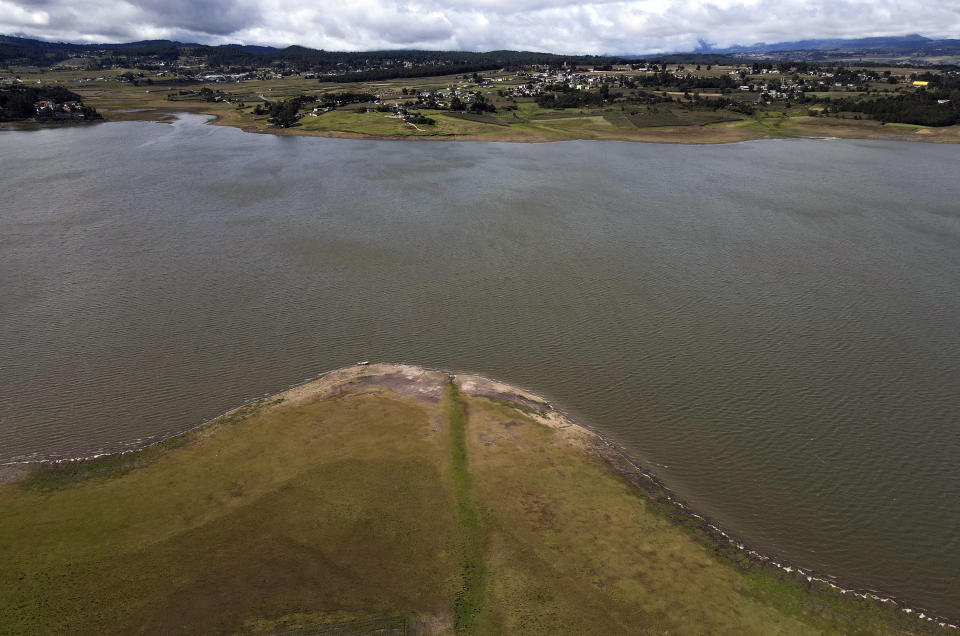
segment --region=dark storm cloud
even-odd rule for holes
[[[130,3],[142,12],[145,22],[158,27],[188,29],[208,34],[227,36],[249,25],[258,23],[263,20],[258,3],[232,0],[205,0],[198,2],[191,0],[136,0]]]
[[[66,37],[110,35],[120,39],[141,39],[140,35],[171,31],[226,37],[250,25],[262,22],[258,3],[241,0],[131,0],[123,2],[114,2],[107,0],[89,0],[83,3],[76,3],[63,0],[0,0],[0,30],[10,32],[19,28],[32,34],[56,37],[62,34]],[[44,27],[49,28],[50,33],[40,33]]]
[[[829,0],[597,0],[582,2],[571,0],[331,0],[323,3],[316,0],[127,0],[87,0],[81,4],[68,0],[0,0],[0,31],[64,40],[113,41],[165,38],[215,43],[232,42],[283,45],[293,43],[328,49],[429,48],[484,50],[501,48],[596,53],[652,52],[693,49],[702,41],[721,46],[741,43],[770,42],[818,37],[855,37],[917,33],[938,37],[960,36],[960,2],[929,2],[918,0]]]

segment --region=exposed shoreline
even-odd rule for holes
[[[938,128],[901,124],[884,124],[875,121],[801,117],[785,119],[787,129],[781,128],[779,122],[773,127],[761,129],[750,120],[697,125],[655,126],[638,130],[633,135],[613,134],[601,136],[569,136],[558,138],[539,137],[511,132],[508,127],[502,134],[469,135],[447,134],[413,135],[392,135],[344,130],[308,130],[251,125],[247,122],[234,121],[224,113],[212,108],[172,105],[161,108],[152,106],[117,109],[103,108],[101,120],[57,123],[28,121],[0,123],[0,131],[24,131],[71,126],[136,121],[144,121],[168,123],[179,114],[190,114],[210,117],[209,124],[238,129],[246,133],[284,136],[377,141],[428,142],[475,142],[525,144],[556,143],[572,141],[616,141],[647,144],[701,145],[720,145],[762,140],[795,139],[831,139],[897,141],[939,144],[960,144],[960,125]]]
[[[149,107],[118,109],[102,108],[103,122],[128,121],[163,121],[173,115],[184,113],[209,116],[213,125],[234,128],[250,133],[287,136],[384,141],[524,143],[547,143],[584,140],[691,145],[715,145],[767,139],[820,139],[827,138],[884,140],[950,144],[960,143],[960,126],[937,128],[900,124],[885,124],[870,120],[795,117],[782,120],[768,118],[770,122],[747,120],[699,125],[655,126],[636,130],[627,135],[617,131],[607,135],[570,135],[559,138],[538,137],[519,133],[507,127],[496,134],[470,135],[392,135],[343,130],[307,130],[254,125],[237,119],[233,111],[196,105]]]
[[[744,566],[745,562],[777,570],[802,585],[842,595],[848,594],[881,604],[891,604],[903,612],[945,629],[960,630],[957,622],[919,607],[904,604],[894,597],[874,590],[842,585],[835,577],[777,560],[754,549],[687,504],[619,444],[590,426],[576,422],[546,399],[532,392],[477,375],[401,364],[376,363],[351,366],[327,371],[277,393],[250,400],[183,431],[150,439],[121,450],[107,450],[90,455],[58,458],[15,461],[0,464],[0,483],[14,483],[30,475],[38,466],[80,463],[138,453],[168,441],[216,428],[219,422],[250,406],[283,403],[288,405],[327,397],[367,385],[383,386],[400,395],[417,399],[434,399],[436,376],[450,377],[467,395],[508,403],[541,424],[557,431],[567,444],[588,453],[626,481],[643,496],[661,508],[672,521],[707,538],[706,545],[722,558]]]

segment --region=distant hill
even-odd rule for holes
[[[944,57],[960,59],[960,39],[933,39],[917,34],[899,36],[846,39],[810,39],[771,43],[765,42],[721,48],[704,43],[694,51],[664,54],[584,55],[563,55],[539,52],[504,50],[482,52],[421,50],[327,51],[296,45],[281,47],[239,44],[211,45],[164,40],[148,40],[125,43],[83,43],[53,42],[22,37],[0,35],[0,64],[50,65],[78,55],[99,55],[114,64],[140,65],[154,61],[172,62],[182,57],[205,58],[209,67],[256,67],[278,62],[298,70],[325,71],[395,65],[399,61],[415,64],[482,69],[534,64],[608,64],[642,59],[678,62],[734,63],[759,56],[770,59],[821,62],[848,59],[852,55],[893,58],[919,63],[929,60],[942,65]]]
[[[941,65],[960,62],[960,39],[931,39],[918,34],[900,36],[858,38],[850,39],[812,39],[772,43],[760,43],[722,48],[713,48],[705,44],[692,54],[714,54],[783,61],[800,61],[824,63],[840,62],[854,57],[875,62]]]
[[[148,62],[147,58],[163,61],[171,61],[183,56],[206,58],[207,64],[214,66],[263,66],[277,61],[298,69],[323,70],[345,65],[351,67],[375,66],[381,63],[403,61],[418,65],[429,64],[449,66],[496,67],[533,64],[591,64],[616,62],[617,57],[587,55],[560,55],[540,52],[501,50],[488,52],[408,50],[364,51],[326,51],[295,45],[282,48],[242,44],[210,45],[162,40],[153,40],[113,44],[52,42],[21,37],[0,35],[0,63],[45,65],[55,63],[82,54],[96,54],[113,58],[112,64],[139,64]]]
[[[840,49],[907,49],[926,48],[943,40],[935,40],[916,34],[888,37],[874,37],[851,39],[812,39],[773,43],[757,43],[749,45],[740,45],[724,48],[707,48],[711,52],[733,53],[748,52],[766,52],[800,50],[817,50],[822,51]]]

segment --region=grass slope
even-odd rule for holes
[[[472,632],[489,619],[485,612],[487,573],[481,541],[478,512],[473,502],[472,483],[468,463],[467,434],[467,421],[465,405],[455,384],[451,381],[446,388],[447,419],[451,446],[451,463],[457,518],[464,544],[462,568],[462,587],[455,596],[453,606],[453,626],[456,632]]]
[[[41,470],[17,484],[0,485],[0,633],[130,634],[219,633],[264,634],[326,626],[337,633],[605,634],[624,633],[915,633],[928,627],[894,609],[809,590],[771,569],[745,568],[721,556],[594,456],[587,445],[575,445],[559,431],[538,422],[534,410],[470,394],[439,373],[415,391],[397,389],[397,378],[357,375],[334,391],[295,394],[243,408],[175,441],[140,453]]]

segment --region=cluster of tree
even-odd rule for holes
[[[930,90],[951,91],[956,89],[960,89],[960,74],[955,72],[951,73],[940,73],[925,72],[917,74],[912,74],[910,79],[928,82]]]
[[[866,90],[866,83],[868,79],[879,80],[880,75],[872,72],[868,73],[838,66],[832,69],[833,78],[833,82],[845,85],[852,84],[860,90]],[[863,77],[860,75],[867,75],[867,77]]]
[[[301,102],[295,98],[286,100],[275,104],[271,104],[269,121],[281,128],[286,128],[292,126],[300,118],[299,111]]]
[[[215,91],[208,87],[204,86],[198,92],[199,99],[204,102],[214,102],[222,100],[226,94],[221,90]]]
[[[178,101],[178,98],[198,99],[203,102],[215,102],[222,101],[227,98],[228,94],[221,90],[214,90],[206,86],[197,90],[181,90],[174,92],[168,92],[166,98],[169,101]]]
[[[537,96],[535,102],[542,108],[554,108],[558,109],[575,108],[581,108],[591,106],[601,106],[604,102],[604,96],[599,92],[593,92],[586,90],[573,89],[541,94]]]
[[[420,108],[435,109],[441,108],[440,102],[436,94],[423,95],[422,93],[418,95],[416,106]]]
[[[646,87],[667,87],[679,90],[700,90],[704,89],[723,90],[735,89],[739,84],[730,76],[725,74],[718,77],[699,77],[690,73],[678,75],[670,72],[661,72],[636,78],[636,84]]]
[[[816,65],[805,61],[799,61],[797,62],[782,62],[776,65],[776,68],[782,73],[800,73],[805,74],[817,71],[820,68]]]
[[[65,88],[60,86],[29,86],[15,85],[11,87],[0,88],[0,121],[14,121],[37,117],[36,103],[40,101],[48,101],[58,104],[69,102],[77,102],[80,106],[80,112],[84,119],[98,119],[102,117],[94,109],[83,105],[81,97]]]
[[[663,93],[655,93],[640,90],[626,98],[626,102],[630,103],[639,104],[656,105],[654,104],[673,102],[672,98]]]
[[[377,99],[375,95],[363,92],[343,91],[339,92],[325,94],[320,100],[323,106],[332,108],[340,105],[369,102],[373,102]]]
[[[932,126],[947,126],[960,123],[960,89],[955,89],[949,93],[945,91],[920,91],[868,100],[849,99],[843,100],[831,107],[832,112],[841,111],[862,113],[882,122],[905,123]]]
[[[405,121],[413,124],[428,125],[433,125],[437,122],[432,118],[425,116],[420,113],[409,113],[404,116]]]
[[[473,94],[473,99],[468,107],[468,111],[478,114],[485,112],[496,113],[497,110],[494,104],[478,91]]]
[[[49,66],[69,58],[70,51],[52,46],[44,46],[48,43],[39,42],[34,46],[28,46],[23,43],[33,41],[25,39],[7,36],[0,36],[0,64],[5,65],[14,64],[37,66]]]
[[[456,95],[451,98],[449,106],[449,111],[466,111],[478,114],[486,112],[494,113],[497,112],[495,105],[491,102],[482,94],[478,91],[473,94],[472,102],[466,103]]]
[[[650,60],[643,59],[638,61],[640,65],[647,66],[651,64],[676,64],[680,63],[720,65],[722,64],[733,65],[742,62],[742,57],[713,53],[680,53],[660,56]]]
[[[305,95],[301,95],[281,101],[258,104],[253,111],[253,115],[269,115],[268,120],[276,126],[282,128],[286,128],[295,124],[301,117],[299,111],[303,103],[315,101],[314,98]]]
[[[126,46],[121,45],[116,48],[107,49],[105,58],[117,66],[127,66],[129,62],[139,63],[136,66],[141,66],[143,62],[171,64],[178,60],[181,52],[178,45],[161,41],[156,43],[150,42],[136,43]]]
[[[106,66],[115,65],[129,65],[128,62],[141,62],[147,60],[171,62],[178,59],[184,46],[177,43],[163,40],[116,44],[77,44],[58,42],[52,42],[9,36],[0,36],[0,62],[44,66],[68,59],[78,55],[92,56],[96,55],[104,58]]]
[[[535,52],[502,50],[486,52],[405,50],[365,52],[336,52],[320,51],[298,47],[291,47],[273,54],[277,60],[287,63],[291,61],[290,49],[298,49],[304,60],[309,60],[309,68],[320,70],[333,70],[338,68],[391,70],[395,71],[414,70],[420,67],[462,67],[464,70],[454,70],[449,74],[470,74],[482,71],[504,68],[513,69],[534,65],[572,66],[578,64],[592,65],[612,58],[586,55],[578,56],[569,56]],[[419,77],[428,75],[394,75],[393,77]],[[412,64],[408,68],[404,63]]]
[[[728,110],[746,115],[752,115],[756,112],[756,108],[752,103],[740,101],[731,101],[724,107]]]
[[[319,78],[319,82],[335,82],[339,83],[377,81],[398,78],[427,77],[458,74],[466,72],[485,70],[495,70],[501,67],[496,64],[428,64],[423,66],[376,68],[333,75],[326,75]]]

